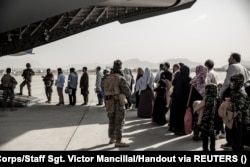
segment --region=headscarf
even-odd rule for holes
[[[144,73],[137,82],[136,87],[136,91],[139,91],[139,95],[142,90],[146,90],[147,87],[151,88],[151,90],[153,90],[154,78],[154,77],[151,71],[147,68],[145,68],[145,72]]]
[[[129,86],[131,84],[132,76],[131,78],[130,72],[128,68],[126,68],[122,71],[124,72],[124,76]]]
[[[207,74],[208,70],[207,67],[203,66],[204,65],[200,65],[196,67],[196,75],[190,82],[191,85],[199,92],[202,97],[205,97],[205,87],[207,83]]]
[[[190,74],[190,68],[188,66],[184,65],[180,68],[180,73],[173,82],[174,89],[172,95],[171,95],[173,99],[176,99],[176,101],[182,101],[183,103],[187,103],[186,101],[188,100],[189,90],[191,77],[189,76]],[[181,98],[182,100],[179,99]]]
[[[185,65],[183,65],[180,69],[180,76],[183,78],[189,78],[190,72],[190,68]]]

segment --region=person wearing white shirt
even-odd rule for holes
[[[209,60],[206,60],[204,65],[208,68],[208,77],[210,81],[210,83],[213,83],[217,85],[219,80],[218,73],[213,69],[214,65],[214,64],[213,60],[207,59]]]

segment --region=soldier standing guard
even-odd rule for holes
[[[28,91],[28,95],[31,96],[31,86],[32,76],[36,74],[35,73],[31,68],[31,67],[30,63],[27,63],[26,65],[26,69],[24,70],[23,71],[22,75],[24,79],[25,80],[21,83],[20,87],[20,91],[19,95],[22,95],[23,93],[23,87],[27,84]]]
[[[1,81],[3,89],[3,109],[1,110],[5,111],[6,105],[6,103],[9,96],[10,100],[10,103],[11,111],[15,111],[16,109],[14,107],[14,90],[17,84],[17,82],[15,78],[14,77],[10,75],[11,71],[11,68],[7,68],[6,70],[6,74],[2,77]]]
[[[113,70],[112,68],[111,74],[107,75],[103,81],[104,92],[105,96],[105,102],[107,113],[109,120],[109,126],[108,133],[110,140],[109,144],[111,144],[115,143],[115,147],[126,147],[130,146],[126,143],[121,142],[122,138],[122,130],[125,120],[125,105],[127,101],[126,97],[130,95],[131,91],[125,79],[121,70],[122,68],[122,63],[120,60],[116,60],[115,62],[114,60]]]
[[[54,77],[52,73],[50,67],[49,69],[48,67],[46,76],[42,76],[45,86],[45,91],[47,99],[48,100],[44,103],[51,103],[52,94],[53,90],[52,88],[54,81]]]

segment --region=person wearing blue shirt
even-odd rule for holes
[[[57,69],[58,73],[57,80],[56,79],[55,85],[56,85],[59,98],[59,104],[58,102],[57,106],[64,105],[64,102],[63,89],[65,81],[65,77],[63,73],[61,68],[59,68]]]
[[[69,96],[69,100],[70,104],[68,105],[75,106],[76,102],[76,93],[78,81],[78,76],[76,72],[75,73],[75,68],[70,68],[70,73],[68,77],[68,88],[71,89],[70,93],[68,94]]]

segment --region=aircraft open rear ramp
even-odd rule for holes
[[[0,56],[8,55],[27,50],[82,32],[90,29],[110,23],[118,20],[121,24],[146,18],[190,8],[197,0],[69,0],[35,0],[1,0],[0,5]]]
[[[30,96],[18,95],[16,94],[14,99],[14,103],[15,107],[29,107],[38,103],[40,100],[39,98]],[[0,90],[0,106],[2,106],[3,98],[3,90]],[[9,106],[9,97],[7,101],[7,106]]]

